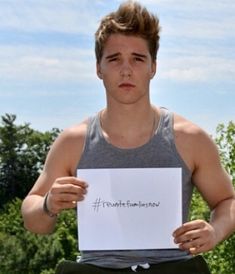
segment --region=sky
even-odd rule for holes
[[[94,34],[102,17],[112,11],[117,9],[121,1],[113,0],[0,0],[0,115],[8,113],[17,115],[17,124],[30,123],[31,127],[37,130],[44,131],[54,128],[64,129],[81,121],[105,107],[105,92],[101,81],[97,78],[95,68],[94,41]],[[214,136],[216,127],[220,123],[226,124],[231,120],[235,122],[235,0],[142,0],[138,1],[159,17],[161,26],[161,34],[160,47],[158,55],[158,71],[151,83],[151,99],[153,104],[166,107],[195,123]]]

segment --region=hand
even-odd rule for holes
[[[173,235],[175,244],[179,244],[180,249],[189,251],[190,253],[194,255],[211,250],[215,247],[217,243],[215,230],[212,225],[203,220],[197,220],[189,222],[188,222],[184,224],[180,227],[174,231]]]
[[[56,214],[60,212],[64,209],[68,209],[76,207],[76,203],[83,200],[84,199],[84,195],[87,193],[87,189],[88,185],[84,182],[75,177],[62,177],[55,180],[49,192],[47,200],[47,206],[48,208],[51,212]]]

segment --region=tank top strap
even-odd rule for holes
[[[166,108],[162,107],[160,107],[160,118],[158,127],[156,130],[155,135],[157,135],[157,137],[161,137],[159,135],[166,140],[171,143],[172,142],[174,142],[174,134],[173,123],[174,123],[173,119],[174,114]]]

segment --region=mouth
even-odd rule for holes
[[[130,83],[122,83],[118,86],[121,88],[133,88],[136,86]]]

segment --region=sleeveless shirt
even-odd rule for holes
[[[118,148],[107,142],[103,135],[100,122],[100,118],[98,114],[90,118],[83,151],[77,169],[113,168],[164,168],[177,167],[182,169],[182,188],[183,222],[187,222],[193,186],[191,179],[191,172],[177,151],[174,139],[173,122],[173,113],[162,107],[158,126],[152,138],[146,143],[139,147],[128,149]],[[153,264],[169,261],[184,259],[189,257],[188,253],[179,249],[156,249],[152,250],[131,250],[87,251],[81,251],[80,263],[87,263],[102,267],[119,268],[124,268],[146,263]]]

